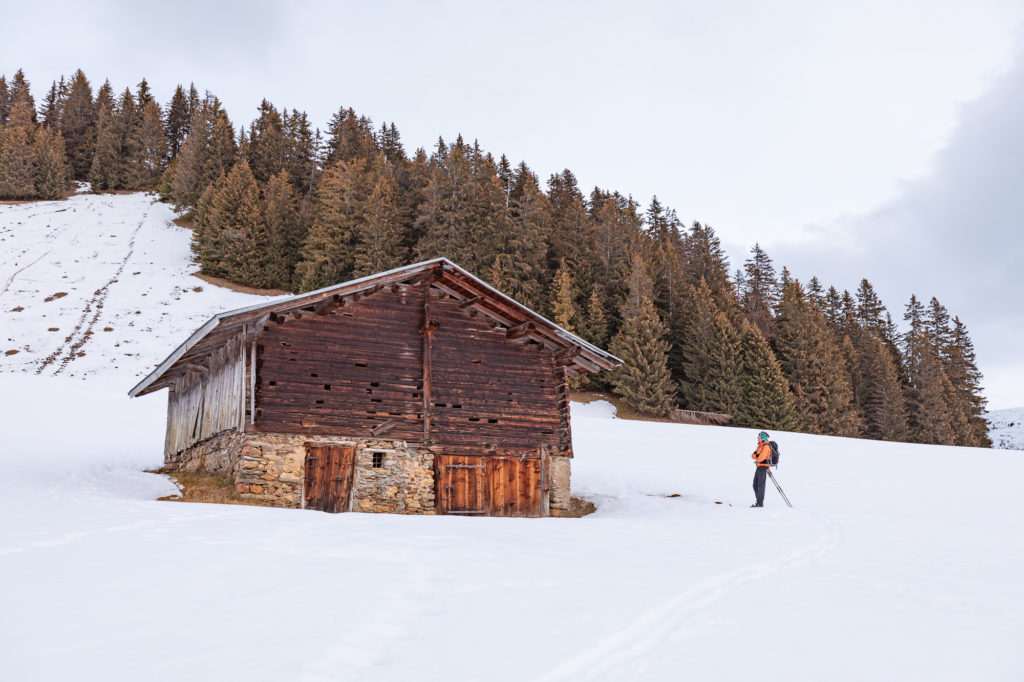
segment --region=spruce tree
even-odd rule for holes
[[[142,107],[137,136],[139,146],[137,159],[134,165],[135,175],[133,182],[133,187],[141,189],[151,189],[156,186],[166,167],[167,155],[167,141],[159,107],[154,101],[149,101]]]
[[[70,179],[70,170],[67,162],[64,142],[60,132],[50,127],[43,127],[37,131],[33,151],[35,159],[35,195],[43,199],[61,199]]]
[[[87,180],[91,169],[96,137],[96,116],[91,85],[83,72],[79,68],[72,78],[67,100],[61,113],[60,130],[64,138],[68,157],[74,180]]]
[[[684,316],[685,323],[679,343],[680,371],[679,389],[682,404],[686,409],[731,414],[736,413],[742,399],[742,370],[739,335],[729,319],[716,305],[713,294],[702,278],[686,302]]]
[[[879,332],[859,325],[853,330],[852,344],[855,351],[851,364],[855,397],[862,422],[862,435],[868,438],[892,441],[906,440],[907,435],[907,420],[899,368]]]
[[[604,310],[604,299],[600,292],[600,285],[595,284],[592,288],[586,304],[584,320],[582,327],[583,338],[596,346],[603,347],[608,341],[609,330],[607,317]]]
[[[576,294],[570,269],[563,259],[552,283],[552,298],[551,305],[553,320],[556,324],[570,332],[575,333],[578,314],[575,301]]]
[[[286,166],[286,142],[282,115],[264,98],[259,107],[259,117],[250,125],[249,138],[249,145],[246,156],[254,176],[258,182],[264,183]]]
[[[765,338],[771,338],[771,328],[774,310],[779,298],[778,287],[774,266],[770,258],[759,244],[755,244],[751,252],[751,256],[744,264],[743,280],[740,284],[741,297],[740,301],[746,320],[754,324]]]
[[[667,331],[659,317],[651,299],[652,285],[641,259],[635,256],[628,281],[628,292],[620,312],[623,324],[611,342],[609,350],[625,362],[611,374],[611,381],[617,393],[631,405],[641,411],[655,416],[666,417],[672,414],[675,408],[674,392],[667,364],[668,345],[664,339]]]
[[[402,244],[402,226],[400,222],[400,206],[395,182],[387,163],[381,155],[366,180],[370,195],[360,201],[352,227],[354,243],[353,255],[354,265],[353,275],[357,277],[384,271],[397,267],[403,263]]]
[[[300,292],[312,290],[345,281],[350,278],[354,267],[353,253],[355,227],[365,190],[363,176],[354,165],[340,161],[324,171],[317,190],[312,223],[305,240],[295,272],[295,289]]]
[[[536,177],[524,163],[514,171],[510,170],[506,214],[509,230],[503,235],[499,235],[496,258],[508,287],[504,292],[531,308],[540,310],[544,302],[542,292],[547,283],[547,237],[551,222],[550,206],[546,196],[541,192]]]
[[[35,134],[34,113],[31,99],[26,85],[22,85],[15,93],[6,125],[0,132],[0,199],[30,199],[36,195],[36,154],[33,148]]]
[[[189,130],[189,120],[191,115],[189,111],[188,102],[183,87],[179,84],[176,88],[171,100],[167,107],[166,120],[167,145],[171,159],[175,158]]]
[[[6,125],[12,103],[10,92],[5,76],[0,73],[0,128]]]
[[[130,90],[126,88],[120,99],[115,116],[116,120],[115,125],[120,145],[120,171],[116,186],[117,189],[139,189],[143,187],[146,176],[142,164],[142,145],[140,135],[140,114],[133,96]]]
[[[960,444],[978,447],[991,447],[991,441],[989,437],[989,425],[985,417],[987,402],[982,393],[982,375],[977,366],[974,347],[965,326],[958,317],[953,317],[950,340],[944,360],[946,374],[949,378],[958,403],[967,418],[967,434]]]
[[[215,276],[225,277],[235,282],[250,285],[260,279],[260,250],[266,251],[268,240],[263,239],[262,249],[257,249],[257,241],[264,222],[262,213],[258,186],[247,164],[243,162],[235,165],[215,186],[207,208],[197,223],[194,235],[203,272]]]
[[[792,396],[778,360],[756,325],[745,321],[740,339],[741,385],[741,398],[733,414],[733,425],[753,428],[786,431],[795,430],[797,426]]]
[[[858,435],[859,427],[849,373],[838,342],[823,315],[808,302],[800,283],[793,281],[783,289],[775,322],[774,344],[784,374],[792,391],[799,430],[813,433],[846,436]]]
[[[111,191],[119,188],[123,170],[121,150],[121,138],[117,120],[111,102],[107,100],[102,100],[97,114],[96,131],[96,145],[88,178],[93,192],[100,192]]]

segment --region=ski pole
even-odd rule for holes
[[[775,478],[773,474],[769,468],[767,473],[773,482],[775,486],[786,503],[788,507],[792,508],[793,506],[790,502]]]

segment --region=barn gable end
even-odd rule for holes
[[[558,513],[568,505],[568,461],[572,458],[567,377],[617,366],[620,361],[501,294],[446,259],[436,259],[311,293],[219,315],[205,325],[131,392],[132,396],[170,387],[165,458],[168,466],[230,473],[240,493],[284,506],[312,506],[330,511],[374,511],[532,516]]]

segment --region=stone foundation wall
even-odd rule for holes
[[[165,466],[170,469],[193,472],[198,471],[205,471],[211,473],[231,476],[235,471],[243,444],[244,434],[233,429],[216,435],[206,440],[196,444],[178,453],[165,455]]]
[[[200,470],[231,476],[241,497],[282,507],[301,508],[304,496],[304,467],[307,441],[355,445],[355,465],[350,511],[410,514],[435,514],[434,454],[408,446],[405,442],[376,439],[314,438],[303,435],[248,433],[229,431],[215,436],[165,459],[169,468],[190,471]],[[551,516],[561,516],[570,512],[570,458],[554,456],[549,458],[548,481]],[[381,453],[381,467],[373,467],[374,453]]]
[[[415,514],[435,514],[434,470],[434,457],[432,453],[408,447],[402,442],[371,440],[360,440],[355,455],[355,476],[353,484],[352,511]],[[380,468],[373,467],[374,452],[382,454]]]
[[[570,458],[554,456],[549,458],[548,479],[550,506],[550,515],[555,517],[564,515],[569,512],[571,504],[570,482],[571,462]]]
[[[236,489],[243,498],[260,500],[275,506],[298,508],[302,506],[304,481],[305,445],[309,438],[299,435],[241,433],[239,459],[234,478]]]

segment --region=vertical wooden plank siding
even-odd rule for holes
[[[227,430],[239,428],[243,403],[239,396],[243,390],[242,378],[244,370],[243,342],[236,338],[210,355],[208,367],[187,371],[176,380],[168,398],[168,423],[165,441],[165,455],[175,454],[200,441]]]

